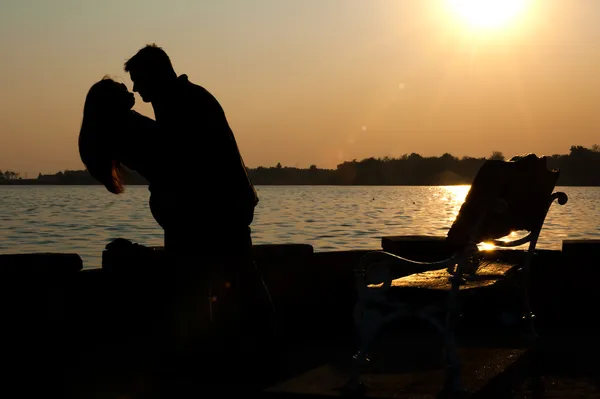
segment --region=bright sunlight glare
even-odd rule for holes
[[[480,29],[493,29],[505,26],[513,21],[519,14],[523,12],[528,0],[448,0],[453,11],[467,24],[473,28]]]

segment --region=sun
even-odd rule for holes
[[[495,29],[506,26],[515,20],[525,9],[529,0],[447,0],[453,11],[467,24],[472,28],[483,30]]]

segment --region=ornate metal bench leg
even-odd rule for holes
[[[350,377],[346,384],[340,390],[345,394],[351,396],[359,396],[365,393],[366,388],[361,378],[361,372],[364,368],[368,367],[370,361],[370,357],[366,354],[359,351],[353,356]]]
[[[353,355],[351,368],[350,379],[342,389],[345,393],[354,395],[364,393],[365,389],[364,383],[361,380],[361,372],[369,365],[370,361],[369,351],[376,337],[383,326],[384,322],[384,318],[382,314],[378,309],[367,307],[359,303],[357,307],[355,316],[357,332],[359,343],[359,350]]]
[[[448,299],[448,304],[445,323],[445,328],[442,329],[446,349],[447,371],[446,380],[444,386],[444,391],[454,393],[464,392],[464,388],[462,384],[460,373],[460,364],[455,342],[454,333],[460,312],[460,308],[457,296],[461,279],[456,277],[451,280],[453,286]]]
[[[528,300],[526,299],[527,304],[525,307],[525,312],[523,316],[523,319],[526,324],[525,327],[525,337],[528,343],[534,343],[539,337],[535,328],[535,314],[531,310],[528,305]]]
[[[532,310],[530,304],[528,291],[526,283],[522,283],[525,284],[521,287],[522,303],[524,313],[522,319],[523,317],[525,331],[524,335],[528,343],[533,343],[538,339],[538,335],[535,328],[535,315]]]
[[[465,391],[462,383],[461,374],[461,370],[460,365],[454,344],[454,342],[448,342],[447,345],[447,359],[448,363],[446,373],[446,378],[443,390],[447,392],[456,393],[461,393]]]
[[[531,308],[528,291],[530,279],[531,267],[535,253],[534,251],[539,234],[539,230],[533,240],[531,240],[529,249],[521,270],[520,289],[523,311],[523,321],[526,323],[525,328],[525,337],[529,344],[534,343],[538,337],[535,327],[535,316]]]
[[[465,392],[460,375],[460,363],[454,339],[454,334],[452,330],[444,326],[432,316],[420,313],[418,316],[423,319],[429,321],[438,331],[441,335],[444,343],[444,351],[446,367],[446,379],[444,383],[443,392],[450,393],[461,393]]]
[[[443,335],[445,347],[446,360],[447,364],[446,379],[444,386],[444,391],[455,392],[463,392],[464,388],[462,382],[460,372],[460,363],[456,348],[453,331],[447,328],[446,328]]]

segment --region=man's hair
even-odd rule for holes
[[[176,75],[170,59],[166,52],[160,47],[153,43],[147,45],[141,49],[133,56],[125,62],[124,67],[125,72],[132,73],[140,73],[154,75],[159,74],[161,75],[166,73]]]

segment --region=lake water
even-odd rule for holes
[[[305,243],[313,245],[316,251],[355,249],[379,249],[381,237],[391,235],[446,235],[470,186],[401,187],[345,186],[257,186],[260,199],[252,226],[253,243]],[[123,237],[145,245],[162,245],[162,230],[153,219],[148,206],[149,192],[145,186],[128,186],[124,194],[118,196],[108,193],[103,186],[0,186],[0,253],[73,252],[80,254],[86,268],[100,267],[102,249],[114,238]],[[548,215],[537,248],[560,249],[562,240],[568,238],[600,238],[600,226],[597,215],[600,205],[600,187],[560,187],[556,189],[568,193],[569,201],[565,206],[553,205]]]

